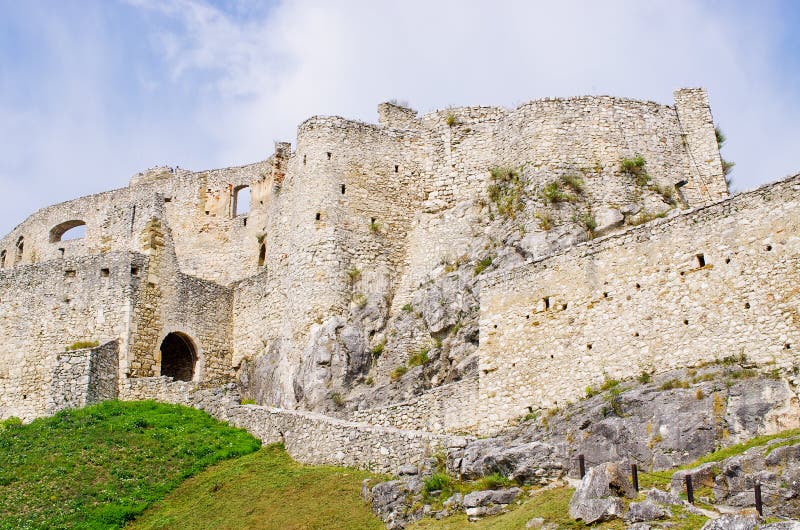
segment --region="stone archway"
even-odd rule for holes
[[[160,347],[161,355],[161,375],[171,377],[177,381],[192,381],[195,371],[195,366],[197,359],[197,353],[193,341],[186,335],[179,332],[172,332],[167,335],[162,342]]]

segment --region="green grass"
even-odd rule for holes
[[[558,529],[578,529],[593,528],[606,530],[611,529],[625,529],[624,523],[620,520],[589,526],[571,519],[568,514],[568,507],[569,501],[574,491],[570,488],[562,487],[541,492],[530,496],[524,494],[519,498],[523,501],[520,506],[514,507],[507,513],[496,516],[484,518],[473,523],[467,522],[467,517],[464,513],[438,520],[426,518],[406,527],[410,530],[433,529],[440,530],[453,530],[467,528],[478,530],[489,530],[524,529],[527,522],[534,517],[543,517],[546,521],[558,523]]]
[[[360,497],[361,481],[371,475],[366,472],[343,468],[323,466],[305,466],[292,461],[281,445],[275,444],[266,447],[255,453],[216,465],[188,480],[130,525],[132,529],[190,528],[195,529],[262,529],[266,530],[317,529],[381,529],[385,527]]]
[[[679,467],[678,470],[690,469],[706,463],[718,462],[734,456],[740,455],[749,449],[765,445],[772,440],[783,438],[789,438],[800,436],[800,429],[791,429],[774,434],[758,436],[744,442],[720,449],[699,458],[693,462]],[[672,476],[676,469],[639,474],[640,488],[659,487],[663,488],[669,485]],[[769,452],[780,446],[791,445],[798,442],[796,440],[785,440],[787,441],[777,443],[770,447]]]
[[[25,426],[6,421],[0,429],[0,529],[25,528],[118,528],[164,496],[186,478],[219,461],[257,451],[261,443],[244,431],[224,425],[201,411],[185,407],[147,402],[125,402],[111,401],[82,409],[62,412],[53,417],[38,419]]]

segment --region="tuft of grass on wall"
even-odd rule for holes
[[[77,341],[72,344],[66,347],[66,351],[71,351],[89,348],[94,348],[100,345],[98,341]]]

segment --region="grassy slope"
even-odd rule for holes
[[[53,417],[39,419],[28,425],[17,425],[9,421],[0,424],[0,529],[23,528],[119,528],[188,477],[221,460],[250,453],[258,449],[260,443],[245,431],[229,427],[194,409],[151,402],[121,402],[111,401],[83,409],[62,412]]]
[[[188,480],[130,525],[134,529],[187,528],[200,529],[271,529],[280,530],[307,529],[380,529],[385,527],[360,497],[361,482],[370,473],[342,468],[322,466],[304,466],[292,461],[280,445],[270,445],[256,453],[217,465]]]

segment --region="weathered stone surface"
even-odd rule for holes
[[[683,504],[683,500],[677,495],[669,491],[664,491],[656,488],[645,491],[646,498],[650,501],[658,504],[670,506]]]
[[[600,207],[595,213],[596,228],[595,232],[598,236],[607,234],[624,223],[624,217],[618,208]]]
[[[588,525],[596,522],[600,522],[622,517],[624,510],[624,503],[619,497],[607,497],[605,498],[593,498],[585,500],[574,506],[570,505],[570,516],[577,520],[581,520]]]
[[[616,517],[621,517],[624,505],[619,497],[634,498],[636,493],[625,473],[623,465],[616,463],[606,463],[595,466],[588,470],[572,497],[569,504],[569,514],[573,519],[582,520],[587,524]]]
[[[494,490],[487,490],[471,492],[464,496],[463,501],[463,507],[468,508],[486,506],[490,504],[508,504],[512,502],[521,494],[522,490],[515,487],[513,488]]]
[[[710,520],[703,526],[701,530],[755,530],[760,521],[757,515],[723,515],[718,518]]]
[[[624,517],[627,522],[644,522],[671,517],[671,512],[665,508],[651,501],[647,500],[642,502],[634,502],[629,505]]]

